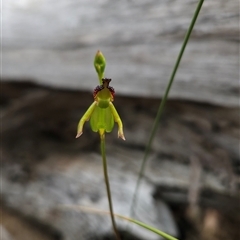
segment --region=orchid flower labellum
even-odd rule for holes
[[[113,104],[115,90],[109,85],[111,79],[106,78],[102,78],[102,85],[96,87],[93,93],[94,101],[88,109],[80,120],[78,126],[76,139],[82,135],[83,126],[85,122],[90,120],[90,124],[92,131],[101,133],[99,134],[103,136],[105,132],[111,132],[114,126],[114,122],[117,122],[118,126],[118,137],[125,139],[123,131],[123,125],[121,119],[118,114],[118,113]]]

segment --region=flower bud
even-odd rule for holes
[[[104,56],[101,51],[98,50],[95,56],[94,62],[94,66],[96,71],[97,72],[100,83],[101,86],[102,83],[102,79],[104,75],[105,65],[106,67],[106,61]]]

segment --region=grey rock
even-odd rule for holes
[[[4,199],[8,203],[8,207],[19,209],[29,216],[33,216],[41,221],[53,226],[61,232],[66,240],[87,239],[92,235],[99,236],[112,232],[112,229],[109,215],[99,215],[90,211],[81,211],[78,206],[86,207],[106,211],[108,211],[108,205],[102,171],[101,160],[100,156],[96,154],[86,155],[81,154],[71,159],[65,156],[58,155],[48,159],[38,166],[35,178],[24,185],[11,180],[8,176],[8,171],[4,169],[2,185]],[[115,156],[108,157],[109,163],[109,172],[115,212],[125,216],[129,215],[129,207],[136,181],[136,176],[129,172],[120,170],[127,168],[128,162],[125,162]],[[177,235],[177,229],[167,206],[162,203],[150,204],[153,200],[151,196],[152,188],[151,184],[143,183],[136,210],[137,214],[137,218],[142,219],[146,222],[173,235]],[[133,226],[132,230],[134,234],[142,239],[159,239],[156,234],[150,233],[142,228]],[[122,230],[126,228],[126,222],[117,220],[118,227]],[[67,208],[65,205],[72,206]]]
[[[1,240],[13,240],[16,238],[13,238],[9,232],[8,232],[4,226],[0,225],[0,228]]]
[[[3,82],[2,86],[3,90],[1,111],[2,121],[1,137],[5,141],[1,144],[2,158],[2,198],[9,208],[17,209],[24,215],[35,218],[39,221],[52,227],[62,234],[64,240],[91,239],[112,233],[109,216],[100,215],[90,211],[79,210],[76,206],[85,206],[96,209],[108,210],[108,206],[99,151],[99,139],[98,134],[90,132],[89,124],[84,125],[84,132],[80,139],[75,139],[77,122],[92,100],[91,94],[82,92],[61,91],[32,85],[28,83],[22,84]],[[199,159],[199,167],[202,168],[198,192],[207,189],[214,193],[217,198],[203,195],[203,201],[212,206],[220,206],[224,209],[228,206],[236,209],[232,202],[239,192],[238,182],[239,174],[239,112],[237,108],[226,108],[179,101],[169,101],[162,119],[160,128],[153,143],[149,160],[144,176],[136,206],[136,217],[141,220],[173,235],[178,236],[178,230],[170,210],[166,202],[170,201],[176,204],[188,204],[189,200],[187,192],[191,185],[191,159]],[[147,98],[125,98],[117,96],[114,102],[124,123],[126,142],[118,139],[116,129],[106,136],[108,165],[115,212],[128,216],[131,201],[145,145],[148,138],[158,104],[158,100]],[[139,227],[133,227],[133,233],[141,239],[159,239],[155,236]],[[125,229],[126,223],[117,219],[117,224],[121,229]],[[221,196],[232,194],[232,198],[225,198]],[[66,208],[61,205],[72,205],[74,208]],[[198,201],[202,201],[199,193]],[[218,199],[224,199],[220,203]]]
[[[113,79],[113,85],[119,94],[135,96],[156,97],[162,98],[183,39],[197,4],[196,0],[172,1],[141,1],[137,0],[127,1],[117,1],[103,0],[92,3],[86,0],[58,1],[32,1],[28,0],[22,1],[7,0],[3,2],[3,66],[2,76],[6,79],[28,79],[41,84],[60,88],[73,89],[92,90],[98,83],[92,64],[95,53],[99,48],[107,58],[106,76]],[[227,106],[239,106],[239,71],[238,57],[239,31],[238,20],[239,14],[237,1],[225,2],[214,0],[204,2],[201,12],[186,50],[170,94],[170,98],[190,100]]]

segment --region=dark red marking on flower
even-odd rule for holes
[[[113,97],[114,97],[115,91],[113,87],[109,86],[109,84],[111,81],[111,79],[109,78],[103,78],[102,81],[104,87],[108,88],[112,96]]]
[[[111,80],[110,78],[103,78],[102,81],[102,85],[107,88],[109,87],[109,82],[110,84]]]
[[[108,88],[114,98],[115,91],[113,87],[109,86]]]
[[[98,92],[102,90],[104,88],[102,84],[101,86],[97,86],[94,90],[93,94],[94,100]]]
[[[115,91],[113,87],[109,86],[109,84],[111,81],[111,79],[107,78],[103,78],[102,81],[102,85],[98,86],[94,89],[93,96],[95,100],[96,96],[99,92],[100,91],[105,88],[109,89],[110,93],[111,93],[112,97],[114,97]]]

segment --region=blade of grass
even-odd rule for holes
[[[137,197],[137,193],[140,185],[141,179],[142,179],[146,164],[150,149],[158,127],[160,118],[162,114],[167,98],[173,82],[180,63],[185,49],[188,42],[194,26],[202,6],[204,0],[199,0],[198,4],[196,9],[189,27],[184,39],[183,43],[178,56],[171,75],[169,80],[168,85],[162,100],[159,106],[158,110],[150,135],[145,151],[142,163],[141,164],[140,170],[137,181],[136,187],[134,191],[133,198],[131,203],[130,212],[130,216],[134,216],[134,206],[136,206]]]
[[[120,240],[120,236],[117,229],[114,217],[113,208],[112,200],[111,195],[109,180],[108,176],[107,161],[106,157],[105,142],[105,134],[103,133],[104,134],[100,134],[101,144],[101,148],[102,162],[103,166],[104,176],[106,187],[108,199],[109,205],[110,214],[113,228],[115,235],[117,240]]]
[[[168,240],[178,240],[177,238],[173,237],[170,235],[153,227],[146,224],[140,221],[136,220],[132,218],[126,217],[122,215],[114,213],[113,215],[124,220],[126,220],[130,222],[134,223],[142,227],[163,237]],[[112,214],[107,211],[96,209],[88,207],[83,206],[65,205],[61,205],[61,207],[69,208],[78,209],[82,211],[90,212],[94,212],[94,213],[107,215]]]

